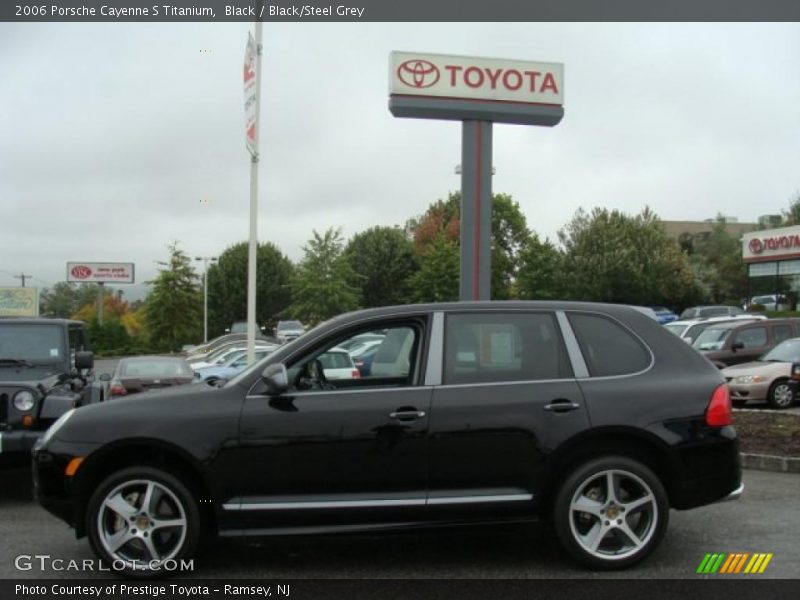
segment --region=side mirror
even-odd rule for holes
[[[734,343],[731,348],[735,353],[737,350],[741,350],[745,347],[743,342],[739,341]]]
[[[92,369],[94,364],[93,355],[92,351],[78,351],[75,355],[75,368],[79,370]]]
[[[99,376],[99,380],[105,382],[111,381],[111,375],[107,373],[104,373]]]
[[[272,396],[278,396],[286,392],[289,386],[288,373],[285,366],[281,363],[274,363],[266,367],[262,373],[262,378],[267,388],[267,395]]]

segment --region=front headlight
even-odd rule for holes
[[[76,409],[72,408],[66,412],[54,422],[40,439],[39,444],[41,447],[48,442],[55,434],[69,419],[72,416]]]
[[[24,412],[30,411],[35,406],[35,396],[29,390],[23,390],[16,393],[13,400],[13,404],[17,410]]]
[[[764,381],[764,377],[757,375],[748,375],[746,376],[739,376],[734,379],[735,383],[743,384],[760,383]]]

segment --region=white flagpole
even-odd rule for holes
[[[259,128],[261,89],[262,43],[262,21],[257,18],[255,25],[256,65],[255,142],[251,157],[250,210],[250,224],[248,258],[247,320],[247,362],[251,365],[255,360],[256,306],[256,275],[257,245],[257,214],[258,202],[257,198],[258,186],[259,142]],[[258,11],[262,2],[258,2],[256,10]]]

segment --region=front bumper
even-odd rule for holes
[[[770,383],[766,382],[749,384],[738,384],[731,381],[728,384],[732,400],[740,400],[744,401],[748,400],[763,401],[766,399]]]
[[[0,432],[0,455],[11,454],[17,454],[29,456],[33,447],[38,439],[43,435],[43,431],[14,430],[8,431]]]

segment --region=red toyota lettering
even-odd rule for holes
[[[473,88],[477,88],[482,86],[484,82],[484,76],[483,72],[477,67],[468,67],[464,72],[464,81],[466,85]],[[471,75],[476,75],[478,79],[471,80]]]
[[[524,71],[524,75],[526,75],[530,83],[530,87],[529,88],[531,92],[536,92],[536,81],[537,77],[541,75],[541,73],[537,71]]]
[[[545,74],[543,82],[540,90],[538,91],[543,92],[549,90],[557,94],[559,93],[553,74],[549,72]]]
[[[462,70],[462,67],[457,65],[445,65],[445,69],[450,72],[450,81],[451,87],[455,87],[456,83],[456,77],[458,72]]]
[[[492,89],[496,89],[496,85],[501,73],[502,73],[502,69],[497,69],[493,70],[485,67],[485,71],[490,81]]]
[[[521,74],[519,71],[512,69],[506,71],[503,77],[503,82],[506,88],[513,91],[518,90],[522,85],[523,79]],[[512,77],[517,80],[513,83],[511,81]]]

